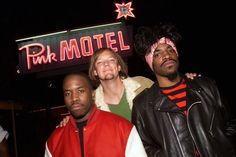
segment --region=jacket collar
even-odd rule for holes
[[[155,82],[149,90],[150,90],[149,94],[147,99],[149,104],[153,106],[155,110],[161,111],[176,112],[180,112],[180,109],[171,101],[161,92],[158,82]],[[200,101],[199,97],[195,94],[203,91],[203,90],[196,82],[196,78],[193,80],[189,79],[182,75],[181,76],[186,80],[187,88],[186,90],[187,94],[187,98],[188,104],[191,104],[195,102]]]
[[[155,110],[161,111],[165,112],[163,111],[174,112],[180,112],[179,108],[171,101],[162,93],[159,86],[157,82],[156,83],[155,82],[151,88],[150,87],[151,92],[149,92],[150,94],[148,96],[148,101],[149,105],[152,105],[153,106]]]
[[[132,101],[135,96],[136,96],[136,92],[135,92],[141,85],[136,81],[129,77],[126,77],[128,78],[122,80],[123,83],[126,91],[126,97],[129,104],[130,108],[132,108],[133,103]],[[109,111],[110,111],[107,104],[106,104],[104,100],[104,96],[103,89],[101,85],[99,85],[97,89],[95,91],[95,99],[97,107],[102,110]]]
[[[97,105],[94,105],[91,113],[88,119],[87,124],[88,125],[95,122],[100,112],[100,110],[95,106]],[[70,117],[69,121],[72,125],[73,127],[77,129],[76,121],[75,120],[72,116],[71,114]]]

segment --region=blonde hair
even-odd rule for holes
[[[98,82],[100,82],[98,77],[94,75],[95,68],[95,64],[97,60],[97,59],[100,55],[101,54],[105,51],[109,51],[112,55],[117,61],[117,63],[121,68],[119,72],[119,76],[123,79],[128,77],[128,70],[127,66],[124,61],[119,54],[110,48],[99,48],[101,49],[97,49],[94,53],[90,60],[89,72],[89,76],[91,80]]]

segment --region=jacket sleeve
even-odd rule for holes
[[[213,93],[214,93],[213,98],[215,98],[216,103],[220,113],[222,117],[222,126],[224,129],[226,135],[228,136],[232,136],[236,137],[236,120],[231,118],[230,109],[229,110],[229,105],[224,97],[220,94],[219,89],[218,89],[215,81],[213,81],[211,82],[211,86]]]
[[[45,149],[45,153],[44,157],[52,157],[52,154],[51,154],[47,144],[46,142]]]
[[[147,157],[147,154],[146,153],[143,145],[139,135],[135,126],[134,125],[131,131],[127,142],[125,154],[125,157]]]
[[[230,108],[229,105],[224,97],[222,97],[217,87],[215,82],[213,80],[212,87],[214,92],[214,96],[216,99],[216,103],[218,104],[220,115],[221,113],[222,119],[222,127],[224,132],[228,138],[231,142],[232,144],[236,144],[234,139],[236,138],[236,120],[235,118],[233,119],[230,112]]]
[[[0,125],[0,142],[3,141],[4,137],[6,139],[8,139],[9,134],[8,131],[4,130]]]

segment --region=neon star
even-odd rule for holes
[[[120,17],[124,17],[126,20],[128,16],[133,17],[135,17],[135,15],[131,12],[135,9],[131,8],[132,2],[130,2],[126,4],[125,3],[119,4],[120,3],[115,3],[115,4],[117,8],[115,11],[118,12],[117,19],[122,18]]]

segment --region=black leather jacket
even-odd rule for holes
[[[134,105],[132,111],[132,121],[136,126],[145,147],[147,153],[149,157],[194,157],[194,152],[198,151],[201,157],[235,157],[233,148],[225,135],[224,119],[221,112],[223,107],[218,90],[214,83],[209,79],[201,77],[193,80],[186,80],[187,86],[187,115],[183,115],[179,108],[164,95],[161,93],[157,82],[151,88],[144,91],[134,99]]]

